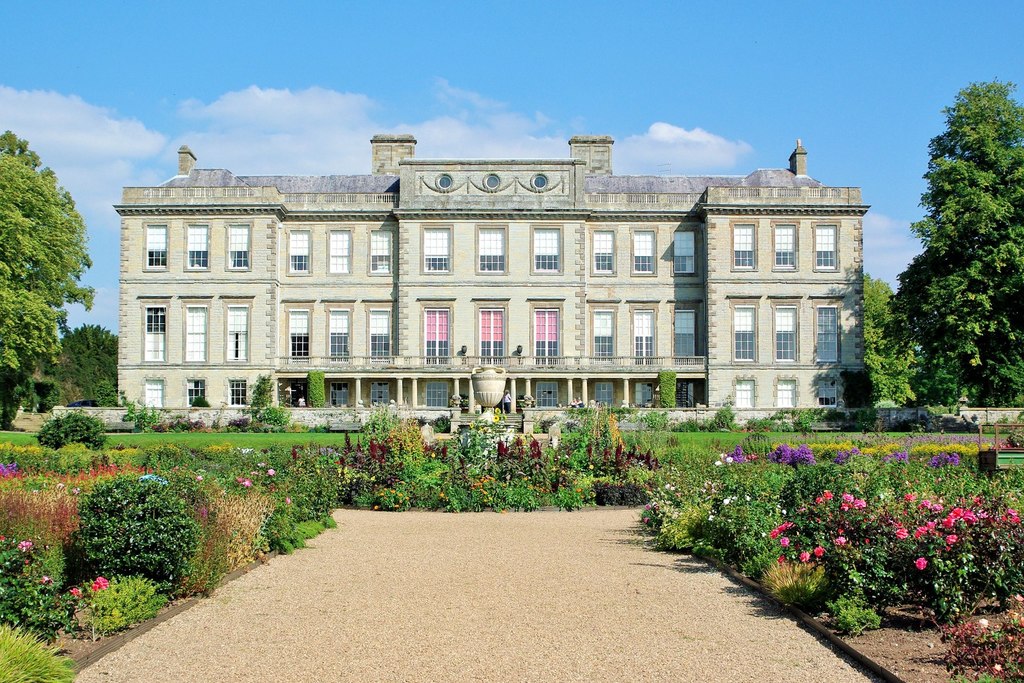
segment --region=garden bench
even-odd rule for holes
[[[332,421],[328,423],[328,428],[330,432],[359,432],[362,428],[362,424],[357,421]]]
[[[842,423],[830,422],[815,422],[810,425],[810,432],[842,431],[843,427]]]
[[[136,426],[134,422],[125,421],[121,420],[122,421],[111,421],[105,423],[106,430],[109,432],[132,432],[135,430]]]

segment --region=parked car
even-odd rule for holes
[[[91,399],[82,399],[84,400],[75,401],[67,404],[67,407],[71,408],[78,407],[98,407],[98,401]]]

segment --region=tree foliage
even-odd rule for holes
[[[34,371],[39,362],[59,350],[58,329],[66,323],[65,303],[80,303],[91,307],[93,291],[78,282],[91,263],[86,251],[86,228],[69,193],[58,185],[56,175],[48,168],[40,168],[41,160],[24,142],[8,130],[0,138],[0,426],[9,427],[17,408],[16,388]]]
[[[915,398],[910,382],[914,357],[913,349],[909,340],[896,323],[891,308],[892,290],[886,282],[864,275],[864,362],[871,381],[872,391],[871,399],[873,404],[883,401],[891,401],[898,405],[904,405]]]
[[[45,374],[53,378],[59,385],[65,403],[82,399],[98,399],[102,405],[118,405],[116,397],[118,337],[99,325],[83,325],[66,333],[61,339],[61,349],[59,354],[45,365]]]
[[[902,324],[919,350],[923,366],[950,379],[974,402],[984,405],[1012,405],[1024,399],[1024,109],[1010,97],[1016,87],[1007,82],[975,83],[959,92],[953,105],[945,109],[946,130],[931,140],[926,190],[921,199],[927,215],[911,227],[925,248],[901,275],[895,307]]]

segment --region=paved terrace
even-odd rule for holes
[[[479,514],[336,512],[339,527],[314,540],[309,549],[277,558],[217,591],[212,597],[145,634],[81,672],[80,683],[138,681],[536,681],[864,681],[869,679],[767,602],[692,558],[645,550],[635,531],[636,511],[599,509],[572,513]]]

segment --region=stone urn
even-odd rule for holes
[[[500,402],[506,385],[507,372],[503,367],[486,366],[474,368],[471,372],[471,379],[475,400],[482,408],[481,421],[488,420],[493,422],[494,418],[493,408]]]

